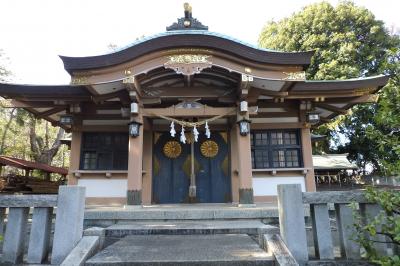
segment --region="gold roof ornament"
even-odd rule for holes
[[[168,60],[164,65],[165,68],[174,70],[177,74],[181,74],[189,76],[200,73],[203,70],[212,66],[212,62],[208,59],[212,57],[208,55],[194,54],[183,54],[177,55],[167,56]]]
[[[300,71],[298,72],[282,72],[287,75],[286,76],[284,79],[285,80],[295,80],[302,81],[306,80],[306,76],[305,71]]]
[[[184,5],[184,11],[189,11],[189,13],[192,9],[192,8],[189,3],[185,2]]]
[[[185,2],[183,6],[184,8],[184,17],[178,19],[178,22],[173,23],[172,25],[167,27],[167,31],[178,30],[208,30],[208,27],[202,24],[202,23],[192,16],[192,7],[189,3]]]

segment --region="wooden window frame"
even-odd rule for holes
[[[82,139],[80,157],[80,170],[91,170],[95,171],[100,170],[128,170],[128,158],[129,138],[128,133],[114,132],[82,132]],[[88,153],[95,154],[95,158],[91,158],[91,160],[95,160],[95,167],[92,164],[88,165],[93,167],[88,167],[85,163],[85,154]],[[121,156],[121,154],[126,154],[126,157],[121,157],[120,161],[117,161],[116,156]],[[102,157],[105,161],[101,162]],[[95,140],[97,139],[98,143],[97,144]],[[126,137],[126,140],[122,139]]]
[[[296,168],[303,167],[302,146],[301,139],[300,130],[296,129],[275,129],[273,130],[255,130],[250,132],[251,136],[251,145],[252,167],[254,169]],[[274,158],[273,154],[277,151],[284,151],[284,159],[283,164],[274,165]],[[285,144],[285,133],[294,133],[296,137],[296,144]],[[272,144],[272,140],[271,135],[276,133],[282,133],[282,144]],[[262,134],[267,136],[266,143],[262,144],[256,144],[256,138],[257,134]],[[289,157],[288,152],[293,151],[293,150],[297,151],[298,162],[288,160]],[[266,151],[267,157],[267,161],[261,160],[256,161],[255,154],[260,152],[265,154]],[[288,138],[292,140],[294,138]],[[295,165],[296,162],[299,165]]]

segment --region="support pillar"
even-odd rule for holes
[[[153,133],[151,123],[148,119],[144,119],[144,123],[143,128],[144,126],[143,145],[143,169],[144,171],[142,181],[143,179],[142,198],[142,204],[151,204],[152,198],[152,183],[153,151]]]
[[[252,180],[252,171],[251,154],[251,150],[250,133],[245,136],[240,135],[240,131],[239,126],[235,123],[235,129],[237,142],[238,154],[238,161],[239,183],[239,204],[253,204],[254,200]]]
[[[143,145],[143,126],[141,126],[139,136],[135,137],[129,137],[129,147],[128,170],[127,201],[127,205],[142,205],[142,177]],[[141,114],[134,116],[132,120],[143,124],[143,118]]]
[[[79,170],[80,158],[81,145],[82,133],[81,131],[72,131],[71,147],[70,152],[70,164],[68,178],[68,185],[77,185],[78,183],[77,177],[75,176],[73,172],[77,170]]]
[[[310,128],[308,127],[306,128],[302,128],[301,131],[301,138],[302,148],[304,167],[309,169],[308,170],[305,179],[306,191],[311,192],[316,191],[315,179],[313,163],[312,156],[312,150],[311,137]]]

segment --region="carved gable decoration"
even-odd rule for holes
[[[207,55],[189,54],[185,54],[183,55],[178,55],[168,56],[168,61],[164,65],[165,68],[172,69],[178,74],[181,74],[189,76],[200,73],[203,69],[212,67],[212,62],[207,59],[212,57]]]
[[[192,17],[192,8],[189,3],[185,3],[184,6],[184,17],[178,19],[178,22],[173,23],[171,26],[166,27],[167,32],[168,31],[179,30],[208,30],[208,27],[204,25],[199,21],[195,18]]]

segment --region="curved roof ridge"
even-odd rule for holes
[[[64,64],[64,68],[69,72],[107,67],[123,63],[149,53],[162,50],[181,48],[194,48],[218,50],[231,54],[256,62],[268,64],[289,65],[297,65],[305,68],[310,64],[314,51],[289,52],[277,51],[261,48],[228,36],[219,33],[202,30],[176,30],[161,33],[140,39],[111,53],[99,55],[80,57],[60,56]]]
[[[219,37],[236,42],[243,45],[256,49],[269,52],[284,53],[298,53],[296,52],[287,52],[270,49],[263,48],[258,46],[241,40],[235,37],[216,32],[205,30],[170,30],[172,31],[168,31],[155,34],[141,38],[131,43],[118,48],[114,51],[107,54],[112,54],[132,47],[138,44],[145,42],[149,40],[155,39],[159,37],[171,35],[188,34],[202,35],[200,34]]]

